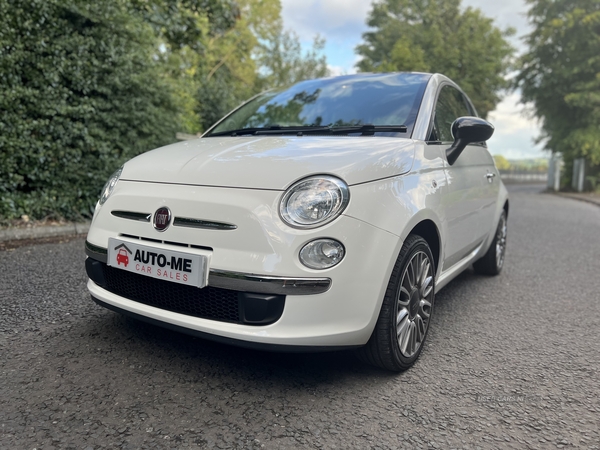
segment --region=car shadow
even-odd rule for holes
[[[216,374],[220,373],[235,374],[237,379],[270,380],[285,380],[292,384],[299,383],[321,384],[353,377],[379,379],[383,381],[398,375],[363,363],[358,360],[353,350],[312,353],[293,353],[264,351],[233,346],[192,336],[107,311],[105,315],[90,326],[96,329],[86,334],[94,336],[101,341],[116,340],[122,345],[124,354],[135,354],[137,360],[146,362],[155,367],[167,367],[179,375],[187,374],[194,380],[194,374]]]
[[[168,366],[179,373],[214,373],[222,371],[230,374],[234,372],[242,379],[279,379],[299,382],[324,383],[334,380],[353,378],[368,378],[384,382],[395,377],[411,377],[418,372],[423,358],[419,360],[411,370],[398,374],[371,366],[360,361],[353,350],[343,351],[304,353],[276,352],[256,350],[224,344],[192,336],[105,310],[102,315],[88,325],[95,330],[90,330],[86,335],[94,336],[101,341],[117,341],[125,354],[135,354],[138,359],[151,362],[155,367]],[[465,301],[461,291],[479,277],[469,268],[447,285],[436,297],[436,310],[432,322],[432,331],[438,336],[442,336],[455,302]],[[427,342],[431,344],[431,337]]]

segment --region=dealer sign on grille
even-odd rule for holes
[[[160,247],[143,245],[114,238],[109,238],[107,262],[109,266],[146,276],[182,284],[203,287],[208,284],[208,273],[210,257],[210,252],[200,250],[196,253],[192,253]]]

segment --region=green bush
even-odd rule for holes
[[[95,2],[75,0],[0,0],[0,223],[26,214],[35,219],[53,216],[75,219],[90,216],[101,188],[109,175],[126,160],[144,151],[173,141],[179,115],[169,85],[163,78],[155,52],[157,47],[154,33],[143,21],[127,13],[121,0],[99,0]]]

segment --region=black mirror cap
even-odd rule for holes
[[[494,133],[494,128],[492,124],[478,117],[465,116],[456,119],[452,125],[452,134],[455,139],[467,140],[468,143],[488,141]]]
[[[453,165],[466,146],[472,143],[487,141],[493,135],[494,127],[489,122],[477,117],[464,116],[456,119],[452,125],[452,133],[454,137],[454,142],[451,147],[446,150],[447,161],[451,165]]]

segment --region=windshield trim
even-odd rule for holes
[[[210,134],[206,137],[238,136],[249,135],[274,135],[295,134],[299,136],[306,134],[325,134],[338,135],[359,134],[363,136],[371,136],[377,133],[383,132],[388,133],[407,133],[407,127],[404,125],[375,125],[365,124],[367,125],[355,126],[295,126],[283,127],[277,126],[237,129],[224,131]]]
[[[415,83],[416,90],[413,104],[404,125],[376,125],[376,127],[403,127],[406,129],[400,130],[375,130],[371,133],[360,131],[346,133],[340,131],[337,135],[348,134],[357,134],[359,135],[412,138],[413,131],[419,114],[425,92],[432,75],[424,73],[414,73],[407,72],[403,73],[376,73],[347,75],[343,76],[326,78],[322,80],[347,78],[348,80],[359,79],[363,79],[367,82],[371,77],[376,78],[380,76],[393,76],[412,75],[423,76],[423,81],[420,83]],[[315,130],[307,131],[306,134],[331,135],[335,137],[336,133],[329,130],[337,127],[326,126],[322,127],[313,125],[285,127],[272,126],[252,128],[257,132],[240,134],[238,130],[225,131],[221,132],[213,133],[216,128],[242,108],[260,97],[271,93],[275,95],[288,89],[294,87],[292,86],[273,88],[262,92],[252,97],[248,100],[244,102],[223,117],[209,128],[201,137],[230,137],[256,135],[291,135],[299,133],[304,134],[304,131],[299,129],[304,127]],[[356,125],[361,127],[374,126],[370,124]],[[346,126],[340,126],[340,128],[349,128]],[[318,81],[316,80],[305,80],[308,81]]]

